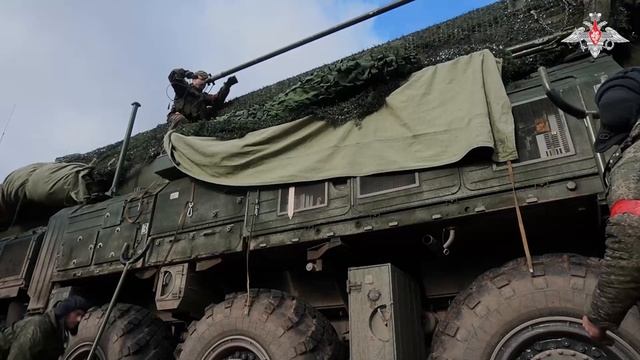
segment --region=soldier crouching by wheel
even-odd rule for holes
[[[619,150],[614,154],[607,167],[611,171],[608,177],[610,185],[607,198],[610,209],[610,215],[606,228],[606,249],[602,268],[588,314],[583,317],[583,326],[593,340],[600,341],[605,340],[605,330],[616,330],[629,310],[640,298],[640,140],[640,121],[640,68],[632,68],[618,73],[603,83],[596,94],[596,101],[600,110],[601,126],[595,144],[596,152],[604,152],[615,145],[620,145]]]
[[[173,105],[167,117],[167,121],[172,129],[181,123],[212,119],[223,106],[232,86],[238,82],[234,75],[228,79],[216,94],[212,95],[203,91],[209,82],[209,74],[204,71],[198,71],[194,73],[184,69],[174,69],[169,75],[169,80],[175,92],[175,96]],[[191,83],[187,83],[186,79],[192,79]]]
[[[42,314],[26,318],[3,330],[0,336],[0,360],[57,360],[63,353],[66,340],[68,333],[75,334],[79,324],[89,307],[88,303],[83,298],[76,296],[72,296],[54,305],[54,308]]]

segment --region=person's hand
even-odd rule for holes
[[[602,342],[605,338],[605,330],[591,322],[591,321],[585,314],[582,319],[582,325],[585,330],[591,339],[598,342]]]
[[[176,112],[172,114],[171,115],[168,120],[169,124],[169,130],[172,130],[176,128],[185,118],[181,113],[177,112]]]
[[[195,77],[195,74],[192,72],[188,70],[185,70],[185,78],[192,79]]]
[[[227,85],[229,87],[238,83],[238,81],[236,77],[234,76],[232,76],[226,79],[225,85]]]

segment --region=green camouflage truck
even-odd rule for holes
[[[295,174],[311,180],[235,186],[213,183],[185,174],[186,162],[171,150],[128,172],[118,192],[107,199],[51,211],[33,208],[0,234],[0,317],[8,325],[28,313],[40,313],[65,296],[78,293],[97,305],[84,318],[77,335],[70,337],[64,360],[86,359],[123,268],[120,257],[141,256],[129,272],[97,348],[96,359],[207,359],[212,360],[363,359],[640,359],[640,313],[634,307],[608,345],[591,343],[580,324],[598,276],[606,213],[605,157],[594,153],[592,143],[599,123],[593,116],[577,117],[553,105],[535,68],[544,63],[550,80],[565,101],[581,109],[596,110],[593,98],[598,85],[628,62],[638,61],[634,54],[565,57],[575,51],[558,42],[563,33],[541,38],[539,33],[509,44],[504,62],[498,62],[510,107],[513,142],[519,157],[509,162],[496,160],[491,148],[481,146],[449,164],[355,176],[326,176],[326,163],[313,164],[321,174]],[[482,36],[487,21],[500,32],[540,20],[531,11],[548,12],[547,27],[563,20],[564,2],[582,18],[585,10],[581,2],[504,1],[407,37],[420,56],[420,38],[454,44],[460,36]],[[428,55],[434,64],[487,47],[478,40],[472,48],[453,46]],[[373,151],[360,157],[367,162],[393,150],[382,143]],[[522,16],[516,22],[493,23],[505,13]],[[446,31],[470,23],[450,37]],[[422,97],[415,96],[411,105],[424,105]],[[524,249],[533,253],[528,263]],[[358,156],[350,166],[358,169]],[[358,126],[367,127],[368,117]]]

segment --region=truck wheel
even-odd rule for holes
[[[116,304],[110,316],[108,324],[99,342],[94,360],[104,360],[173,359],[174,342],[166,325],[152,313],[146,309],[135,305],[125,304]],[[107,309],[107,304],[99,308],[93,308],[89,310],[79,325],[77,335],[71,336],[65,353],[62,359],[67,360],[86,360],[99,327]]]
[[[250,291],[250,304],[246,307],[247,293],[239,293],[228,295],[224,302],[209,306],[205,311],[205,316],[199,321],[191,324],[185,342],[178,347],[177,358],[184,360],[225,360],[236,359],[251,360],[312,359],[335,360],[342,359],[343,346],[330,322],[321,314],[309,305],[285,293],[275,290],[260,289]]]
[[[599,267],[599,260],[575,255],[548,255],[534,259],[534,275],[529,273],[523,258],[508,263],[502,267],[488,271],[475,280],[470,287],[457,296],[434,334],[432,360],[488,360],[561,359],[606,359],[611,360],[640,359],[640,316],[635,306],[629,313],[618,331],[609,334],[613,341],[611,347],[591,342],[582,328],[580,320],[591,300],[591,295],[596,284]]]

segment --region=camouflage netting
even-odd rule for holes
[[[387,95],[400,86],[413,71],[483,49],[490,49],[495,56],[504,59],[503,80],[508,83],[532,73],[540,65],[551,66],[560,62],[568,55],[575,53],[575,49],[565,45],[553,46],[541,53],[515,59],[506,49],[511,46],[572,29],[582,23],[587,6],[583,0],[511,0],[499,2],[351,56],[339,61],[291,78],[233,100],[221,112],[216,120],[183,125],[179,132],[188,135],[206,136],[227,139],[240,137],[249,132],[294,120],[307,115],[313,115],[337,125],[348,121],[362,119],[382,106]],[[162,140],[168,126],[163,123],[155,128],[136,135],[131,140],[126,162],[128,171],[148,163],[162,152]],[[96,173],[109,177],[115,169],[120,146],[120,142],[83,154],[75,154],[56,159],[65,162],[89,162],[97,158]],[[628,8],[634,1],[620,0],[614,6],[609,22],[623,35],[631,36],[631,22]]]

